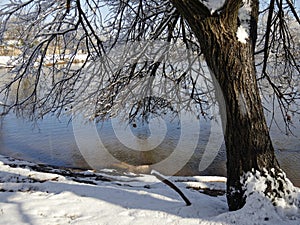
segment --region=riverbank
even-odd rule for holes
[[[50,56],[46,56],[46,57],[43,63],[45,66],[62,65],[66,64],[71,61],[71,57],[72,58],[73,64],[84,63],[87,58],[87,54],[79,54],[74,57],[70,55],[65,55],[63,59],[59,56],[58,55]],[[0,56],[0,69],[11,68],[15,67],[17,65],[15,61],[15,56]]]
[[[0,56],[0,69],[9,68],[10,68],[14,65],[11,65],[12,59],[13,61],[13,56]]]
[[[161,182],[154,176],[129,173],[122,173],[115,170],[104,170],[99,172],[78,170],[63,168],[56,168],[13,159],[8,157],[0,156],[0,213],[1,217],[0,224],[80,224],[180,224],[223,225],[238,224],[251,225],[258,224],[297,225],[300,221],[300,215],[288,208],[276,208],[262,196],[250,196],[244,209],[234,212],[228,212],[226,200],[224,193],[226,179],[222,177],[173,177],[169,179],[180,188],[193,204],[188,207],[177,193]]]

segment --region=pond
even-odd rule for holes
[[[30,161],[57,166],[93,169],[118,166],[122,168],[124,165],[144,165],[149,164],[155,168],[167,168],[167,173],[179,175],[226,175],[226,157],[224,144],[220,135],[214,133],[212,121],[203,119],[193,119],[185,124],[181,123],[179,119],[165,117],[165,121],[154,119],[149,125],[138,121],[130,125],[121,124],[118,119],[95,123],[84,123],[78,119],[72,120],[72,115],[67,114],[58,118],[54,116],[47,116],[42,120],[35,123],[17,117],[12,113],[2,119],[0,130],[0,154]],[[284,124],[279,124],[271,127],[271,134],[278,159],[282,167],[295,185],[300,186],[300,124],[299,117],[294,116],[292,129],[293,135],[286,136],[278,127],[284,128]],[[214,150],[206,150],[208,146]],[[271,115],[266,115],[269,121]],[[189,118],[185,118],[187,122]]]

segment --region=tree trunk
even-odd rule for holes
[[[245,173],[255,170],[262,171],[266,170],[269,171],[273,168],[277,171],[281,170],[274,154],[274,151],[265,119],[259,91],[256,80],[256,74],[253,51],[254,47],[256,30],[251,31],[252,35],[246,43],[239,42],[236,33],[238,26],[238,20],[237,16],[240,5],[230,4],[231,9],[226,12],[213,15],[209,15],[204,11],[200,12],[199,8],[204,8],[198,0],[188,0],[186,1],[173,1],[173,3],[178,10],[185,18],[192,29],[199,42],[209,67],[214,74],[216,79],[220,86],[224,97],[226,108],[222,117],[225,122],[225,140],[227,155],[227,198],[230,211],[242,208],[245,203],[244,190],[241,178]],[[240,2],[238,1],[227,1],[230,2]]]

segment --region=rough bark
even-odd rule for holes
[[[238,11],[241,6],[242,1],[236,1],[227,0],[221,11],[212,15],[200,13],[195,8],[204,6],[200,4],[196,7],[194,6],[199,0],[172,0],[173,3],[192,29],[199,42],[209,67],[214,74],[216,79],[220,86],[224,96],[226,108],[222,119],[226,119],[225,136],[225,140],[227,155],[227,198],[230,211],[242,208],[245,203],[243,184],[240,180],[243,174],[254,169],[259,171],[275,169],[275,171],[280,171],[279,165],[274,154],[274,151],[265,119],[261,102],[259,91],[256,80],[256,73],[253,54],[256,37],[256,29],[258,10],[258,1],[252,1],[252,9],[250,37],[246,44],[239,42],[236,36],[236,32],[238,27]]]

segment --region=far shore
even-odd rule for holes
[[[62,65],[66,64],[70,61],[73,56],[69,55],[65,55],[63,59],[60,56],[56,55],[54,56],[46,56],[46,58],[43,63],[44,66],[48,66],[48,67],[56,65]],[[18,65],[15,61],[17,57],[18,56],[0,56],[0,69],[13,68]],[[87,58],[87,54],[78,54],[72,59],[74,64],[84,63]],[[37,62],[36,62],[37,64],[39,63]]]

